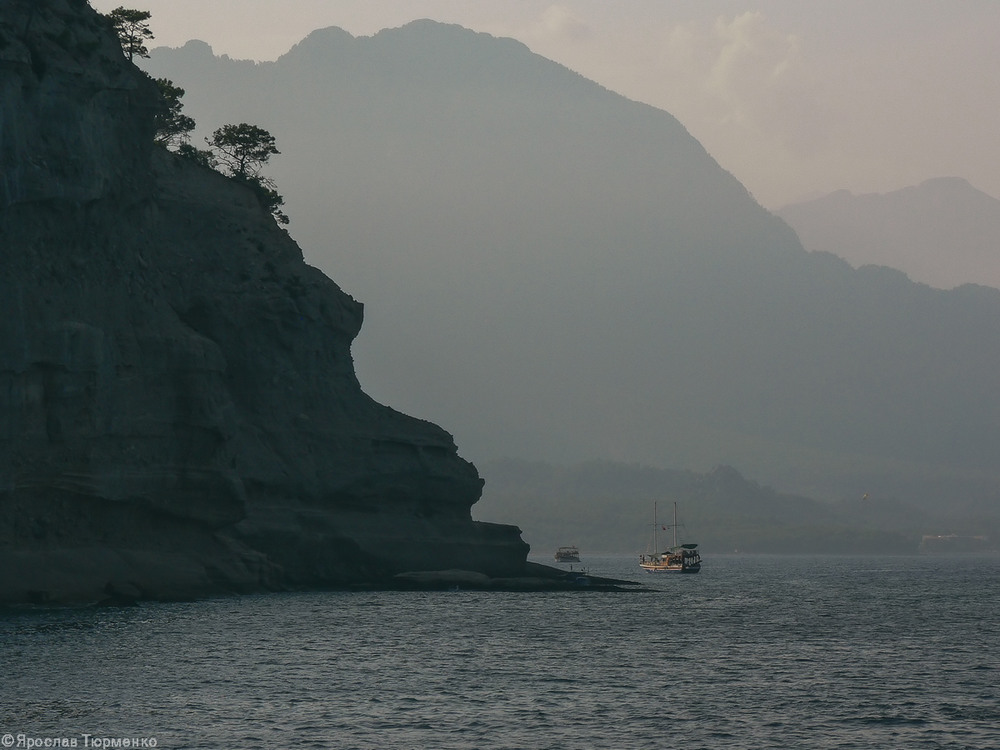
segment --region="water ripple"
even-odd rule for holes
[[[1000,748],[1000,710],[996,649],[1000,639],[1000,560],[976,558],[976,563],[908,558],[730,558],[712,559],[700,576],[648,581],[651,594],[579,593],[382,592],[289,594],[121,609],[7,613],[0,617],[0,731],[52,737],[89,732],[111,737],[156,736],[160,748],[382,748],[639,748],[669,746],[720,748]],[[593,573],[624,577],[635,573],[632,560],[609,558],[590,562]]]

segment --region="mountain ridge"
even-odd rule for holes
[[[189,112],[200,122],[259,121],[278,135],[284,152],[273,168],[289,202],[293,231],[315,253],[313,260],[371,306],[366,331],[354,347],[358,366],[377,397],[450,425],[476,461],[510,456],[563,462],[607,458],[699,470],[724,463],[771,485],[824,498],[855,497],[876,486],[926,504],[941,496],[1000,498],[996,461],[998,418],[988,374],[1000,366],[987,341],[1000,313],[1000,299],[988,289],[944,291],[923,287],[888,269],[856,268],[833,254],[806,252],[787,223],[765,211],[671,114],[628,100],[522,47],[430,21],[351,41],[349,54],[336,68],[279,60],[251,69],[216,58],[197,83],[183,81],[184,52],[156,49],[147,67],[188,87]]]
[[[915,281],[946,289],[966,284],[979,284],[1000,289],[1000,201],[977,189],[962,177],[939,177],[886,193],[853,194],[843,190],[812,200],[784,206],[775,212],[794,228],[808,249],[834,253],[855,265],[874,264],[900,268]]]

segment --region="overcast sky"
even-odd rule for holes
[[[627,96],[669,111],[769,209],[843,188],[856,193],[889,191],[941,176],[959,176],[995,197],[1000,197],[1000,6],[997,0],[578,0],[551,2],[543,0],[139,0],[126,6],[152,11],[153,46],[178,46],[194,38],[210,43],[216,53],[242,59],[274,60],[315,29],[336,26],[361,37],[423,17],[520,40],[533,50]],[[122,0],[90,0],[95,9],[106,12],[122,4]]]

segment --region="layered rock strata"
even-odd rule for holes
[[[522,575],[527,549],[515,527],[473,522],[470,512],[483,482],[444,429],[377,404],[360,389],[349,348],[362,323],[362,306],[304,260],[301,251],[250,191],[221,175],[153,145],[154,115],[161,105],[155,84],[126,60],[103,18],[79,0],[0,0],[0,596],[0,603],[94,601],[109,598],[179,598],[234,591],[378,584],[401,572],[462,569],[493,577]]]

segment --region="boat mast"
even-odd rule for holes
[[[672,525],[673,533],[673,547],[677,547],[677,536],[676,532],[677,524],[677,505],[676,500],[673,504],[673,527]]]
[[[658,554],[657,541],[657,503],[658,502],[654,501],[654,511],[653,518],[654,516],[653,529],[653,547],[652,552],[654,555]]]

